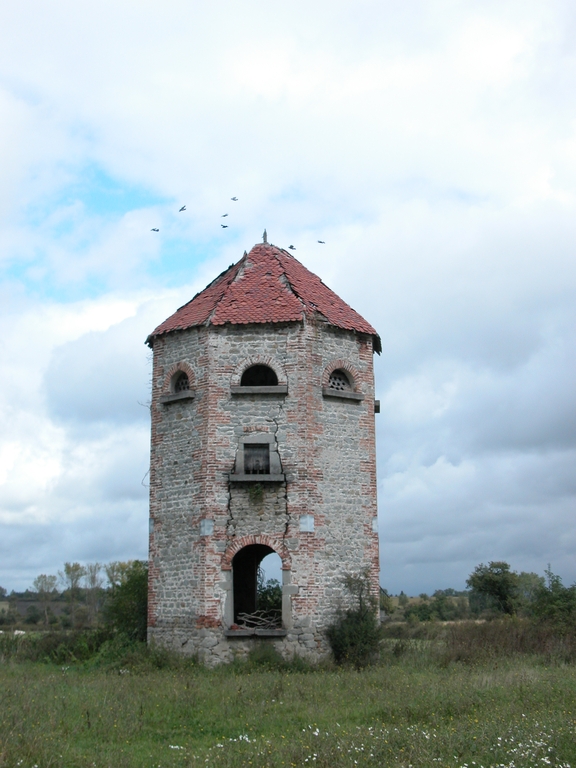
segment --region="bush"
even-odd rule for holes
[[[327,637],[337,664],[350,664],[359,669],[371,663],[378,655],[382,633],[379,620],[377,602],[370,592],[369,572],[365,571],[358,575],[347,574],[343,579],[343,583],[353,602],[353,607],[339,611],[335,622],[327,628]]]
[[[100,629],[100,631],[52,632],[31,632],[24,635],[14,635],[10,633],[6,633],[0,637],[0,657],[5,660],[42,662],[59,664],[85,661],[97,654],[100,648],[110,638],[110,633]]]

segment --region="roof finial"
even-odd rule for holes
[[[267,244],[268,242],[267,237],[267,233],[266,228],[263,233],[263,243]]]

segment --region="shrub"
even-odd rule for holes
[[[327,628],[327,637],[337,664],[343,664],[348,663],[359,669],[371,663],[378,655],[382,634],[378,616],[378,605],[370,591],[370,582],[368,572],[364,571],[358,575],[348,574],[342,580],[345,588],[352,600],[353,606],[347,609],[341,608],[338,613],[335,622]]]

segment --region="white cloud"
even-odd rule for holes
[[[571,478],[576,420],[573,391],[576,207],[575,10],[566,2],[417,0],[413,3],[296,1],[283,8],[254,0],[238,5],[223,0],[203,7],[177,0],[161,14],[156,3],[104,0],[91,8],[64,0],[52,6],[30,0],[0,8],[0,223],[0,341],[0,507],[3,586],[26,586],[38,572],[67,559],[103,559],[144,553],[146,500],[141,482],[148,446],[145,403],[149,376],[143,342],[150,330],[253,244],[266,226],[272,243],[297,245],[296,255],[377,327],[384,343],[377,369],[380,495],[384,578],[391,588],[418,591],[460,585],[479,559],[509,558],[513,567],[540,571],[549,559],[567,580],[574,580],[575,492]],[[11,553],[27,542],[23,571]],[[225,212],[230,228],[219,228]]]

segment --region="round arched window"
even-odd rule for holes
[[[187,391],[190,389],[190,385],[188,376],[186,373],[181,371],[182,372],[177,373],[173,379],[172,385],[173,387],[173,392],[176,393]]]
[[[337,369],[330,374],[328,386],[331,389],[341,391],[348,390],[348,391],[352,390],[352,386],[349,375],[343,369]]]
[[[278,386],[278,379],[274,370],[268,366],[261,364],[257,364],[246,369],[242,375],[240,385],[243,386]]]

